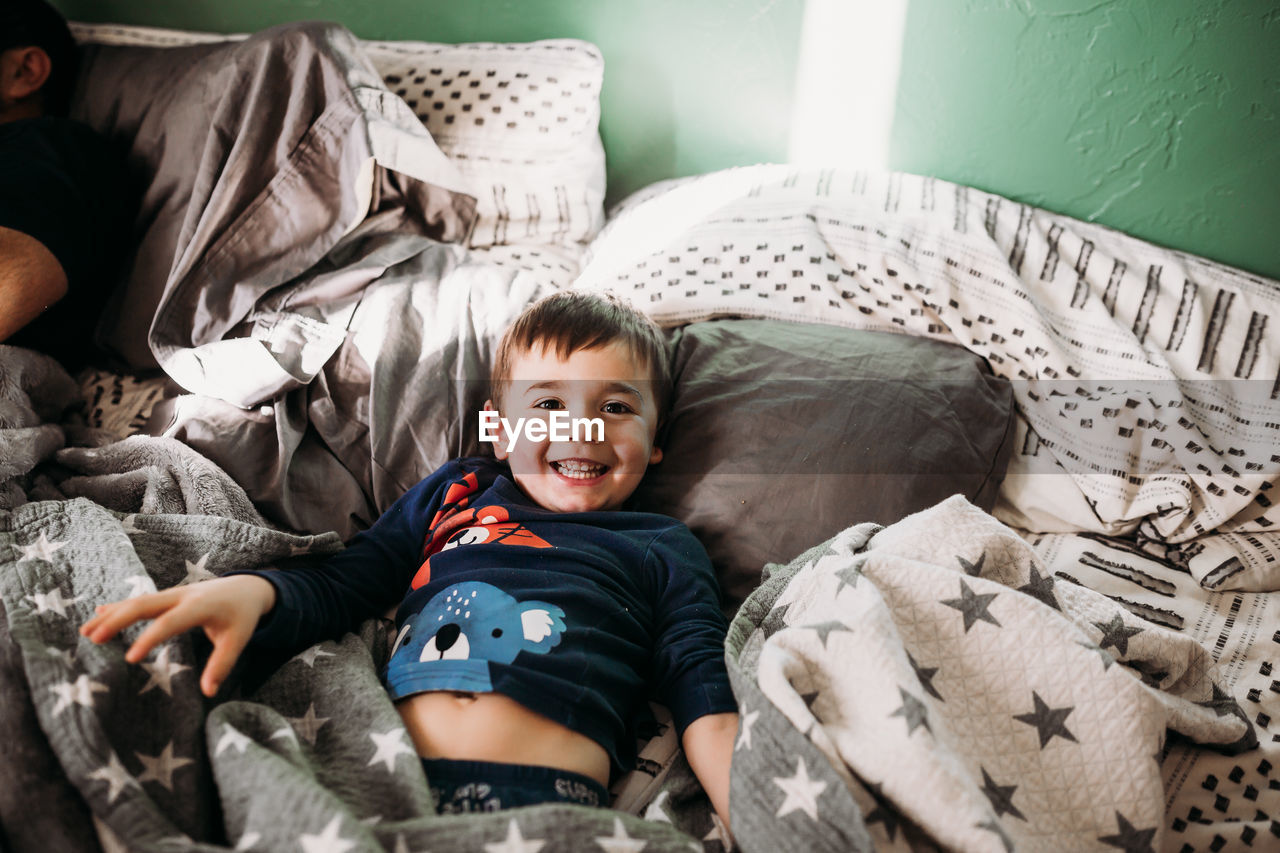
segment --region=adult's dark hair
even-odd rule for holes
[[[0,51],[23,47],[40,46],[52,60],[50,76],[41,91],[44,112],[48,114],[63,115],[67,112],[78,72],[79,52],[65,20],[61,14],[44,0],[0,0]]]

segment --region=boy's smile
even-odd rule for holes
[[[509,463],[515,481],[527,495],[543,508],[561,513],[619,509],[639,484],[649,464],[659,462],[663,452],[653,444],[659,416],[647,365],[637,364],[626,344],[617,342],[600,347],[576,351],[563,359],[552,349],[538,348],[518,354],[512,362],[509,383],[501,399],[502,416],[514,424],[517,418],[548,419],[551,412],[564,411],[573,419],[599,418],[604,424],[603,441],[584,434],[570,441],[531,440],[523,434],[508,451],[509,437],[504,433],[494,446],[496,457]]]

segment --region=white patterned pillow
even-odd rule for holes
[[[475,43],[452,45],[411,42],[365,42],[366,49],[390,89],[400,95],[428,128],[437,143],[476,188],[478,217],[471,241],[473,247],[537,243],[569,246],[589,242],[604,222],[605,161],[598,131],[604,60],[595,46],[572,38],[521,43]]]
[[[594,237],[604,222],[605,160],[599,130],[603,59],[595,45],[577,39],[556,39],[522,43],[465,43],[456,45],[407,41],[362,41],[368,55],[389,88],[404,99],[429,130],[440,149],[454,161],[477,195],[477,218],[471,240],[472,247],[554,245],[578,249]],[[122,45],[169,46],[243,38],[243,34],[225,35],[147,27],[75,23],[73,29],[78,41]]]

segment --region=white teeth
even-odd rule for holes
[[[570,478],[581,479],[590,479],[600,476],[607,470],[607,466],[576,460],[566,460],[552,463],[553,467],[562,475]]]

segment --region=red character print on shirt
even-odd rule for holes
[[[520,545],[528,547],[549,548],[553,546],[518,522],[509,522],[509,512],[502,506],[473,507],[465,509],[455,506],[452,512],[444,517],[437,513],[436,521],[430,529],[424,549],[424,561],[412,580],[411,589],[417,589],[429,582],[431,576],[430,559],[434,554],[460,546],[483,543]],[[452,487],[446,498],[452,493]]]

